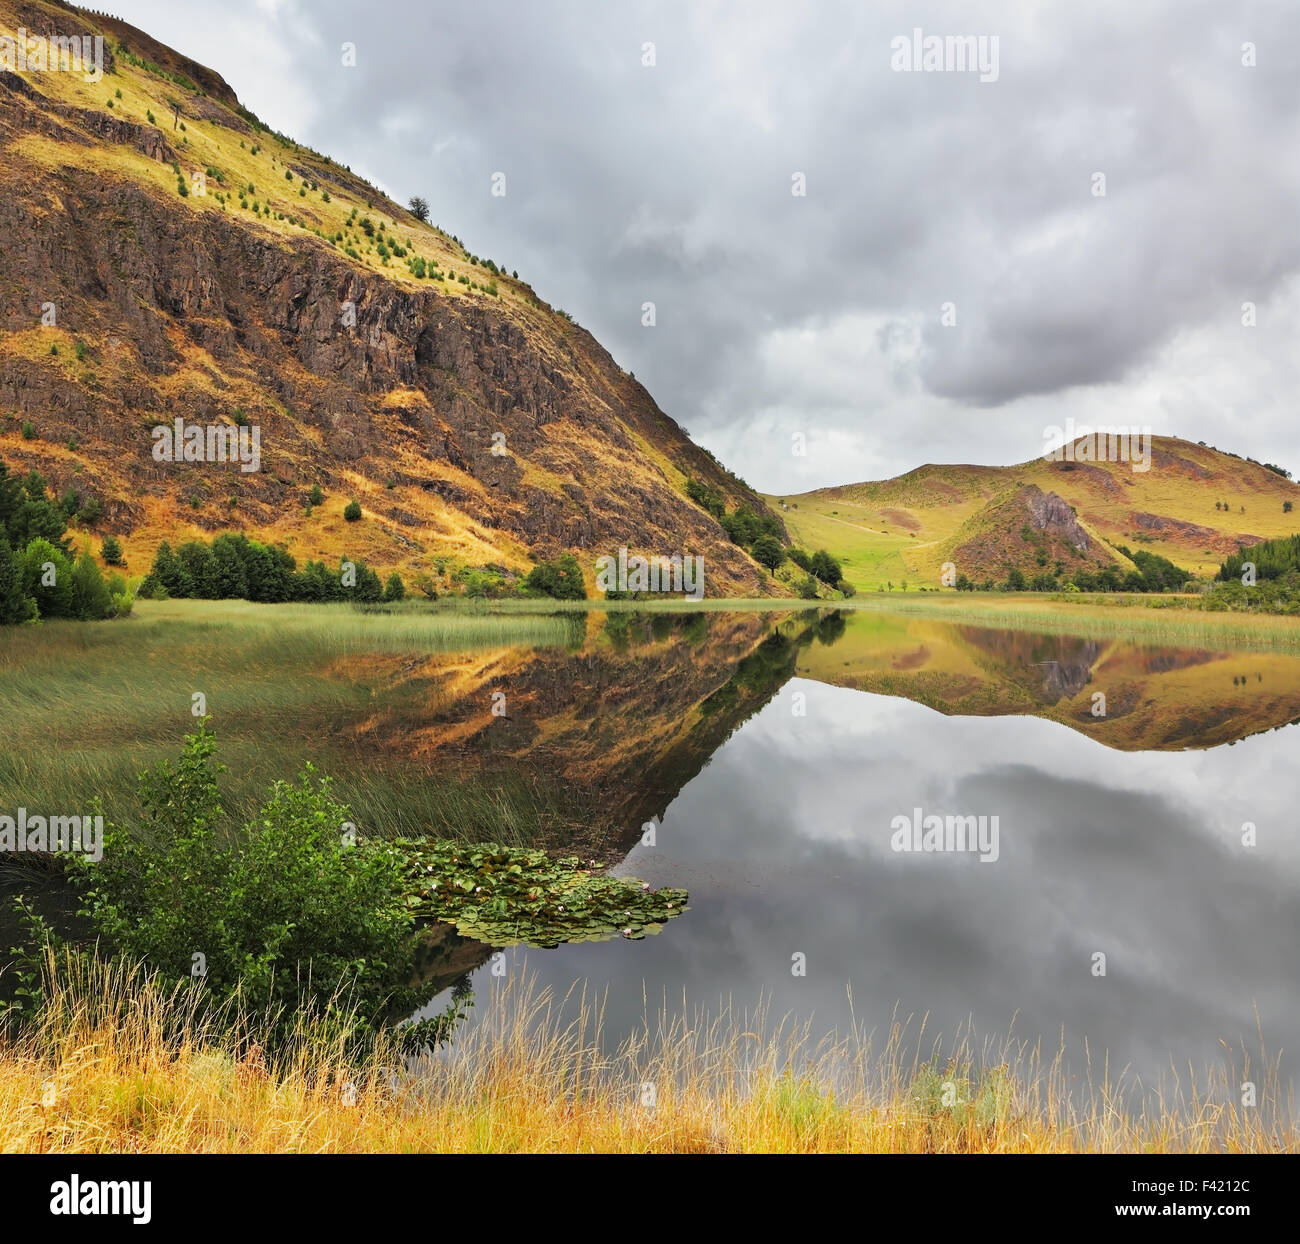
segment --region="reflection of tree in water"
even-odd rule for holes
[[[817,641],[823,645],[830,646],[840,639],[845,633],[847,628],[847,620],[844,614],[837,609],[822,616],[817,622],[814,629]]]

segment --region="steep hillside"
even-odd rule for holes
[[[1129,572],[1133,563],[1120,549],[1152,552],[1199,576],[1209,575],[1241,544],[1300,531],[1300,486],[1264,466],[1205,445],[1158,437],[1152,439],[1149,470],[1133,471],[1131,462],[1050,461],[1039,458],[1010,468],[931,464],[890,480],[823,489],[800,496],[773,498],[796,545],[826,548],[840,557],[847,580],[860,589],[882,585],[937,586],[947,561],[973,580],[1004,579],[1013,567],[1030,580],[1042,573],[1111,566]]]
[[[110,532],[122,540],[130,573],[144,573],[159,542],[235,527],[286,546],[297,558],[359,556],[384,570],[420,571],[437,558],[525,572],[534,558],[573,549],[591,581],[597,556],[618,551],[704,556],[708,596],[782,591],[682,489],[689,475],[764,514],[763,502],[698,448],[588,333],[495,263],[472,255],[455,237],[419,220],[336,163],[269,129],[240,105],[221,77],[119,21],[54,3],[0,0],[0,34],[104,36],[104,76],[40,67],[0,74],[0,218],[7,259],[0,281],[0,455],[14,471],[40,470],[59,496],[69,489],[98,502],[104,517],[76,534],[93,545]],[[236,462],[157,462],[153,429],[176,421],[259,431],[259,470],[244,472]],[[364,510],[361,522],[345,523],[342,510],[354,497]],[[324,503],[308,505],[315,485]]]

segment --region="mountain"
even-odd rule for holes
[[[117,19],[42,0],[0,0],[0,34],[26,33],[26,70],[12,41],[0,77],[0,211],[6,250],[0,330],[0,456],[13,471],[39,470],[60,496],[73,489],[90,516],[73,536],[93,546],[111,532],[123,542],[130,574],[147,571],[157,544],[234,528],[285,546],[299,559],[363,557],[380,571],[427,572],[433,563],[526,572],[534,559],[573,550],[592,585],[597,557],[618,552],[702,555],[708,596],[785,592],[683,490],[688,477],[766,518],[763,500],[700,449],[586,330],[497,263],[472,254],[456,237],[424,222],[334,161],[274,132],[244,107],[220,76]],[[177,421],[245,434],[247,472],[237,462],[159,461],[152,451]],[[36,66],[45,39],[103,36],[103,76]],[[352,498],[363,508],[361,521],[346,522],[343,512]],[[324,503],[308,505],[315,485]]]
[[[1239,546],[1300,531],[1300,487],[1274,469],[1206,445],[1153,436],[1148,470],[1133,470],[1133,462],[1072,460],[1068,450],[1060,462],[1039,458],[1014,466],[926,465],[890,480],[825,488],[799,496],[771,497],[796,545],[826,548],[840,558],[846,579],[859,589],[882,585],[939,586],[945,562],[974,581],[1003,580],[1014,567],[1029,580],[1042,573],[1063,574],[1115,565],[1123,574],[1134,569],[1132,556],[1146,550],[1200,576],[1210,575]]]

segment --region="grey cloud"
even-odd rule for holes
[[[947,455],[981,461],[1022,460],[1049,412],[1087,415],[1099,402],[1141,414],[1149,389],[1176,392],[1188,368],[1180,342],[1198,359],[1224,358],[1220,388],[1205,405],[1174,398],[1157,430],[1300,466],[1300,443],[1278,386],[1300,383],[1290,327],[1249,347],[1281,362],[1264,377],[1256,357],[1242,352],[1239,304],[1249,299],[1289,317],[1300,288],[1300,102],[1291,76],[1300,42],[1290,0],[1110,2],[1046,11],[989,4],[756,4],[733,8],[686,4],[394,3],[375,13],[336,0],[275,6],[232,0],[205,38],[207,6],[126,0],[124,15],[224,73],[252,108],[273,121],[282,98],[307,118],[297,137],[369,174],[399,199],[424,194],[437,220],[474,250],[506,264],[593,331],[679,421],[755,484],[775,489],[843,482],[846,470],[907,470],[940,444]],[[833,393],[775,398],[764,363],[784,333],[806,328],[815,336],[805,366],[819,369],[837,323],[863,318],[914,324],[922,347],[905,365],[915,400],[864,409],[863,393],[882,393],[890,359],[868,353]],[[889,40],[918,26],[931,33],[999,35],[1000,79],[983,85],[972,75],[891,72]],[[838,451],[799,468],[790,460],[788,431],[801,422],[833,432]],[[250,40],[284,41],[283,73],[253,72],[241,58]],[[1234,445],[1212,435],[1228,404],[1253,412]],[[357,69],[341,68],[335,48],[345,38],[357,42]],[[957,303],[958,326],[939,327],[939,305]],[[1258,67],[1241,67],[1240,44],[1258,44]],[[641,303],[657,303],[657,327],[640,327]],[[508,174],[506,198],[488,194],[494,171]],[[808,175],[807,198],[790,196],[793,171]],[[1092,172],[1107,173],[1107,197],[1090,195]],[[656,67],[641,66],[644,41],[656,43]]]

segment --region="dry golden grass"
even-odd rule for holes
[[[1118,1088],[1105,1082],[1070,1094],[1062,1065],[1009,1042],[977,1071],[969,1040],[925,1062],[904,1056],[905,1033],[896,1025],[879,1050],[863,1034],[815,1047],[800,1026],[725,1009],[716,1017],[653,1018],[613,1055],[600,1050],[601,1006],[582,996],[559,1001],[520,981],[478,999],[477,1018],[450,1048],[408,1064],[382,1049],[360,1066],[348,1064],[339,1047],[305,1027],[292,1053],[271,1060],[256,1042],[257,1024],[220,1022],[204,1015],[196,992],[93,961],[59,965],[46,1013],[36,1029],[0,1045],[0,1151],[9,1152],[980,1152],[1169,1151],[1258,1152],[1300,1149],[1295,1127],[1272,1125],[1272,1074],[1264,1074],[1260,1109],[1242,1110],[1225,1084],[1179,1085],[1145,1112],[1125,1113]],[[960,1104],[941,1104],[947,1080]]]

